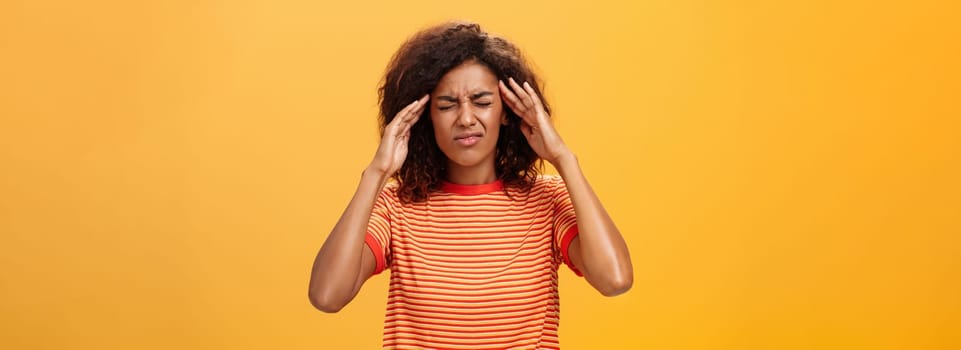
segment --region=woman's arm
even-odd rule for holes
[[[364,239],[374,203],[384,184],[385,176],[369,168],[364,171],[355,194],[318,253],[313,265],[309,287],[309,298],[313,306],[322,311],[330,313],[337,312],[354,298],[362,285],[372,273],[376,265],[374,256],[365,246]]]
[[[573,264],[582,272],[589,283],[603,295],[612,296],[621,294],[629,290],[633,282],[633,272],[628,249],[620,233],[583,174],[575,156],[566,146],[554,128],[535,90],[525,81],[522,87],[510,78],[507,84],[500,82],[501,95],[510,108],[523,119],[521,130],[536,153],[549,162],[558,170],[566,185],[576,213],[579,234],[570,244],[568,253]]]
[[[384,134],[373,161],[363,172],[360,183],[353,197],[316,256],[312,269],[308,292],[309,299],[316,308],[325,312],[337,312],[354,298],[362,285],[371,275],[375,268],[376,262],[372,252],[365,247],[364,241],[367,227],[376,199],[389,177],[399,169],[406,157],[410,128],[419,118],[429,97],[425,96],[402,109],[385,128]]]
[[[633,282],[633,272],[628,249],[622,236],[583,174],[573,152],[552,163],[558,171],[566,184],[576,214],[579,233],[568,247],[568,253],[573,264],[582,272],[589,283],[605,296],[613,296],[621,294],[629,290]]]

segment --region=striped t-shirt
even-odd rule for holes
[[[540,176],[528,193],[508,187],[506,195],[501,181],[479,185],[444,184],[424,202],[401,204],[396,195],[396,184],[387,185],[377,198],[367,229],[366,243],[376,258],[375,275],[389,267],[391,272],[383,342],[383,348],[452,349],[558,348],[559,304],[557,270],[562,261],[578,274],[567,254],[569,244],[578,233],[574,209],[564,182],[559,176]]]

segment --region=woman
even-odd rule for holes
[[[389,348],[557,348],[559,312],[557,269],[563,262],[606,297],[625,293],[632,286],[632,268],[626,243],[582,173],[575,156],[551,125],[549,104],[541,97],[539,81],[514,45],[501,38],[490,36],[473,23],[450,23],[423,30],[407,41],[393,57],[380,90],[382,140],[372,162],[363,172],[355,194],[315,258],[308,294],[313,305],[324,312],[337,312],[351,300],[369,277],[389,268],[391,275],[383,347]],[[541,160],[549,161],[558,171],[561,177],[539,175]]]

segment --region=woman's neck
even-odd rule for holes
[[[466,185],[475,185],[492,183],[497,179],[492,160],[491,162],[483,162],[477,165],[468,167],[464,167],[453,163],[449,163],[446,179],[450,183]]]

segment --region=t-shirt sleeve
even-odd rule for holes
[[[378,196],[375,202],[367,228],[365,239],[366,246],[372,251],[376,261],[376,266],[372,275],[379,274],[389,266],[390,248],[390,229],[391,225],[390,214],[390,188],[385,188]]]
[[[565,183],[559,176],[551,180],[553,187],[554,225],[553,223],[554,233],[555,250],[559,253],[561,260],[578,276],[584,276],[570,260],[569,251],[570,243],[579,234],[574,207]]]

